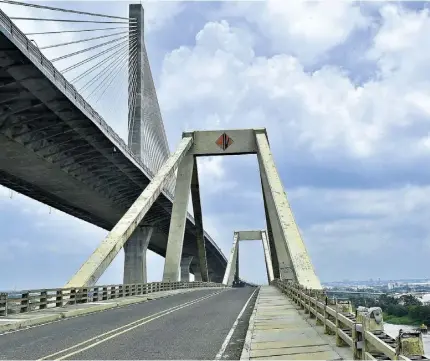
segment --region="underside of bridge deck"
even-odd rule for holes
[[[85,108],[75,101],[62,90],[58,80],[49,78],[43,68],[46,64],[38,64],[25,53],[25,49],[20,49],[15,40],[6,29],[0,25],[0,149],[0,184],[69,214],[108,230],[113,227],[142,191],[149,183],[152,176],[147,168],[136,160],[126,148],[124,143],[105,123],[97,122]],[[172,197],[163,191],[142,221],[141,225],[152,225],[156,230],[148,248],[164,257],[172,207]],[[209,267],[221,280],[227,261],[214,243],[206,237]],[[194,220],[189,215],[185,235],[184,253],[197,257]],[[0,20],[4,20],[5,14],[0,14]]]

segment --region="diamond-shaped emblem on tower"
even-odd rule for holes
[[[223,150],[226,150],[229,146],[233,144],[233,140],[225,133],[223,133],[216,141],[215,143]]]

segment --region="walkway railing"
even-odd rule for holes
[[[132,296],[144,295],[156,292],[191,288],[214,287],[226,287],[220,283],[206,282],[173,282],[169,283],[157,282],[144,284],[109,285],[79,288],[67,288],[47,289],[19,291],[0,294],[0,316],[6,316],[9,314],[23,313],[63,306],[108,300]]]
[[[315,290],[307,289],[291,282],[277,279],[271,283],[276,286],[308,314],[310,319],[315,319],[316,325],[323,326],[325,334],[332,335],[336,337],[336,345],[340,347],[351,347],[354,359],[373,360],[428,360],[424,355],[422,336],[420,331],[402,332],[394,339],[384,332],[382,310],[378,307],[369,308],[358,307],[354,314],[349,300],[342,300],[328,297],[323,290]]]

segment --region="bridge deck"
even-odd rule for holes
[[[322,327],[319,329],[309,322],[296,305],[292,302],[274,286],[262,286],[259,292],[249,324],[248,332],[244,350],[241,359],[253,360],[258,359],[322,360],[352,359],[348,349],[336,347],[332,339],[322,333]]]

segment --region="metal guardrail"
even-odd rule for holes
[[[379,327],[375,319],[375,315],[370,312],[358,314],[352,314],[351,304],[340,301],[334,298],[329,298],[323,290],[311,290],[291,282],[276,279],[271,283],[276,286],[298,305],[303,309],[305,314],[309,314],[310,319],[316,319],[316,325],[324,326],[324,333],[336,336],[336,346],[351,347],[354,359],[360,360],[429,360],[424,355],[421,332],[408,332],[402,333],[395,339],[383,332],[382,312],[379,308],[375,308],[376,314],[379,309],[381,319]]]
[[[152,179],[154,176],[153,172],[144,164],[140,158],[136,157],[124,141],[91,106],[79,93],[76,89],[54,66],[51,61],[44,56],[40,50],[11,20],[0,8],[0,26],[5,34],[38,68],[47,78],[61,90],[72,101],[77,105],[79,109],[102,128],[120,147],[129,157],[141,167],[148,179]],[[204,235],[221,255],[226,263],[227,260],[219,247],[205,230]],[[174,195],[167,188],[163,188],[164,193],[170,201],[173,201]],[[189,218],[194,222],[194,218],[189,214]]]
[[[153,282],[155,283],[139,284],[111,285],[77,288],[67,288],[47,289],[19,291],[11,293],[0,293],[0,316],[4,317],[11,314],[31,312],[37,310],[59,307],[70,305],[109,300],[131,296],[143,295],[158,292],[172,290],[193,288],[212,287],[218,287],[222,288],[227,286],[219,283],[209,282]]]

